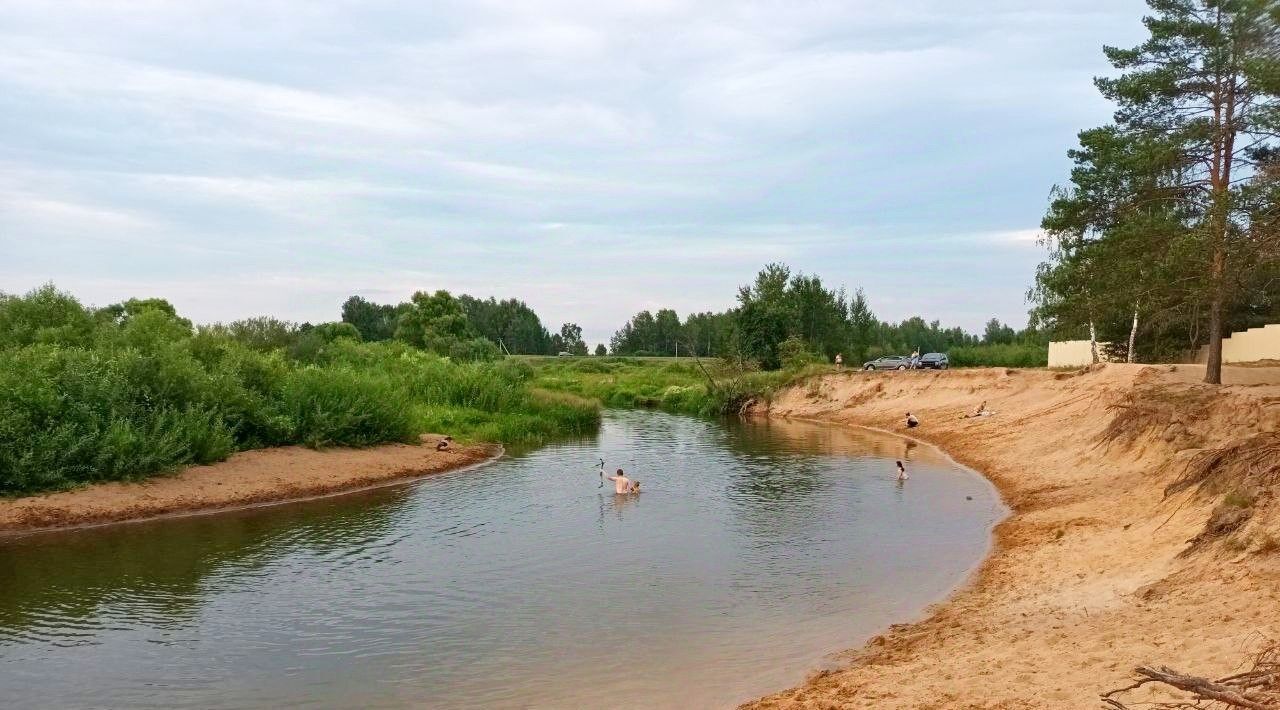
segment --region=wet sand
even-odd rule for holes
[[[321,451],[295,446],[248,451],[235,454],[225,461],[209,465],[188,467],[172,475],[162,475],[139,482],[116,482],[96,484],[74,490],[12,499],[0,499],[0,534],[97,525],[150,519],[167,516],[207,513],[335,495],[408,481],[426,474],[446,471],[481,463],[500,453],[500,446],[456,446],[438,453],[433,446],[439,436],[424,436],[422,446],[394,444],[361,449],[332,448]]]

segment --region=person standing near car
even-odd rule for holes
[[[918,347],[913,350],[911,357],[910,365],[910,369],[918,369],[920,362],[920,353]]]

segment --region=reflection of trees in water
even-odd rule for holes
[[[948,465],[949,461],[937,450],[907,438],[856,427],[786,420],[749,420],[733,425],[735,430],[743,432],[740,436],[752,436],[768,439],[775,450],[783,450],[791,453],[841,455],[859,458],[909,459],[924,463]]]
[[[729,473],[729,495],[737,515],[760,542],[822,538],[834,485],[857,487],[867,483],[865,476],[851,476],[836,482],[831,479],[832,457],[848,456],[850,468],[858,467],[858,462],[885,467],[885,476],[895,475],[892,462],[896,459],[919,463],[946,463],[945,459],[939,452],[909,439],[857,428],[807,422],[765,419],[761,420],[729,421],[722,431],[723,443],[736,456],[736,464]]]
[[[814,452],[823,450],[807,440],[781,438],[769,423],[729,422],[724,431],[726,448],[733,454],[733,461],[726,472],[728,499],[736,516],[744,523],[746,532],[760,544],[779,542],[790,545],[810,537],[821,523],[818,495],[829,483]]]
[[[23,537],[0,543],[0,647],[28,630],[38,635],[44,622],[63,629],[69,621],[80,621],[92,629],[111,606],[119,606],[128,610],[120,619],[164,628],[190,622],[199,610],[210,576],[250,574],[291,553],[331,554],[386,534],[404,512],[407,489],[392,489],[339,499],[221,514]],[[83,627],[73,623],[79,635]]]

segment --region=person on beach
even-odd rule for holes
[[[837,353],[834,359],[834,363],[837,369],[842,369],[843,363],[843,358],[841,353]]]
[[[909,476],[906,471],[903,462],[900,460],[896,462],[896,464],[898,473],[897,478],[898,481],[904,481],[909,479]]]
[[[919,421],[912,413],[908,412],[906,414],[906,424],[907,428],[915,428],[919,425]]]
[[[990,416],[995,413],[987,409],[985,400],[973,414],[965,413],[962,418],[973,418]]]
[[[451,436],[446,436],[436,444],[436,451],[446,451],[450,449],[452,440],[453,440]]]
[[[626,476],[622,468],[618,468],[615,475],[607,478],[615,483],[615,494],[626,494],[631,492],[631,484],[634,482]]]
[[[914,349],[911,355],[910,365],[910,369],[918,369],[919,365],[920,357],[919,348]]]

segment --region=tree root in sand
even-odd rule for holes
[[[1166,496],[1195,486],[1220,491],[1235,487],[1269,487],[1280,483],[1280,435],[1275,432],[1263,432],[1237,441],[1228,446],[1200,452],[1190,459],[1182,475],[1165,489]]]
[[[1113,710],[1131,710],[1129,706],[1116,697],[1152,683],[1170,686],[1186,693],[1186,698],[1171,701],[1139,703],[1144,707],[1172,709],[1212,709],[1245,708],[1251,710],[1277,710],[1280,706],[1280,646],[1270,645],[1255,656],[1251,670],[1214,680],[1182,673],[1164,666],[1157,667],[1143,666],[1134,670],[1138,680],[1131,685],[1101,694],[1103,707]]]

